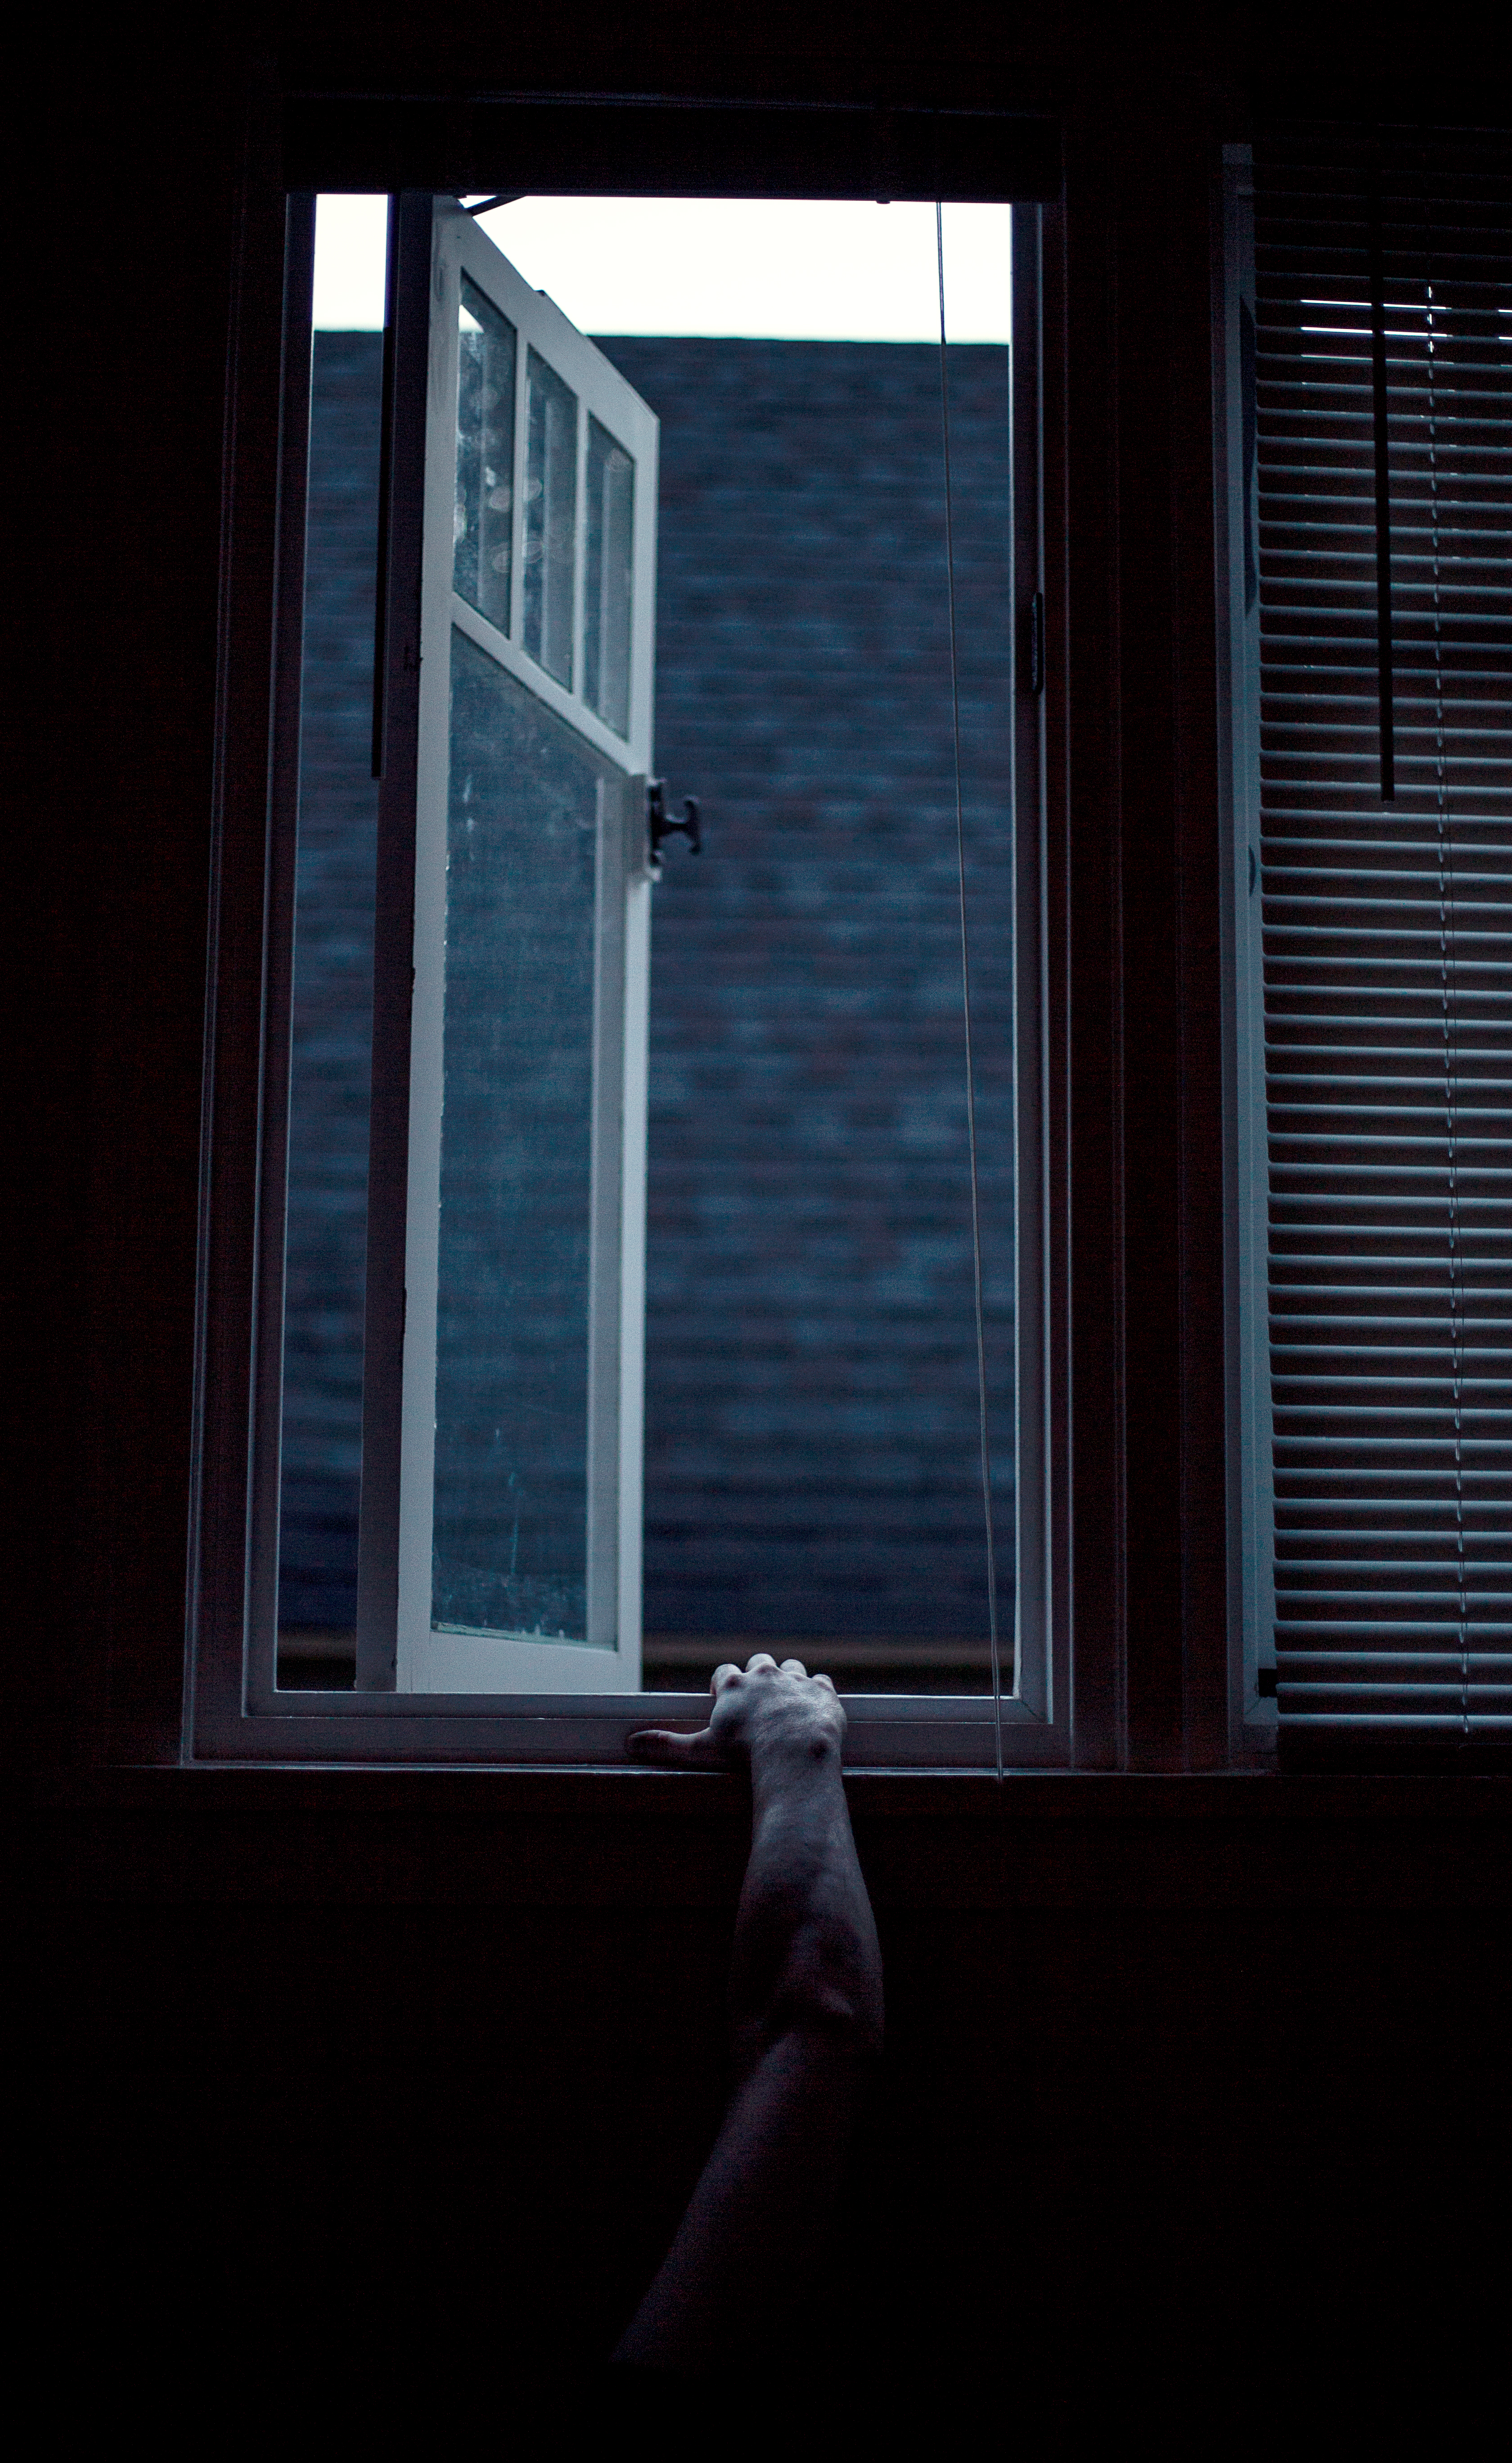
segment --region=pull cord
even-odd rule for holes
[[[977,1365],[978,1377],[981,1476],[985,1537],[996,1776],[1004,1781],[1002,1684],[988,1418],[970,974],[967,919],[956,596],[954,569],[950,433],[941,202],[936,201],[936,216],[940,325],[940,360],[958,865]]]

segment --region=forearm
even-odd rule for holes
[[[736,2083],[723,2127],[671,2251],[616,2354],[619,2361],[673,2370],[710,2370],[767,2349],[773,2309],[792,2306],[811,2278],[837,2189],[861,2074],[882,2040],[881,1964],[875,1929],[853,1839],[842,1777],[843,1711],[828,1677],[810,1678],[801,1663],[755,1655],[744,1672],[728,1664],[714,1673],[710,1724],[697,1735],[649,1730],[629,1740],[634,1754],[670,1765],[744,1760],[752,1779],[752,1844],[738,1915],[730,1988]]]
[[[789,2027],[813,2027],[848,2039],[857,2057],[878,2049],[882,2024],[881,1963],[875,1929],[853,1842],[836,1752],[830,1757],[769,1755],[754,1761],[752,1843],[737,1923],[731,1979],[731,2005],[742,2066]]]
[[[792,2315],[811,2280],[837,2189],[853,2114],[860,2062],[853,2045],[837,2035],[790,2029],[767,2045],[743,2079],[670,2251],[616,2353],[616,2360],[655,2368],[702,2372],[726,2367],[758,2343],[767,2343],[781,2318]]]

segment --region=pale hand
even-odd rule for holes
[[[801,1660],[788,1659],[779,1666],[769,1654],[757,1652],[743,1670],[731,1662],[717,1667],[711,1680],[712,1707],[707,1725],[697,1733],[650,1728],[628,1735],[626,1748],[633,1756],[665,1765],[716,1768],[745,1762],[794,1759],[838,1763],[847,1722],[832,1680],[826,1675],[810,1675]]]

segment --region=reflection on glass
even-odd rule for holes
[[[570,688],[572,679],[572,609],[576,496],[576,396],[532,348],[528,352],[527,378],[528,463],[525,493],[524,590],[524,637],[526,649],[553,679]]]
[[[632,624],[635,464],[632,458],[596,420],[590,417],[587,451],[587,563],[584,624],[584,694],[590,706],[622,737],[629,732],[631,628]]]
[[[434,1504],[432,1620],[435,1629],[582,1641],[586,1638],[591,1164],[598,781],[611,768],[467,638],[453,632]]]
[[[516,329],[464,272],[460,294],[454,577],[455,591],[507,634],[509,626],[513,516],[512,498]]]

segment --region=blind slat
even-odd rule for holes
[[[1260,914],[1264,992],[1277,1700],[1283,1729],[1512,1734],[1512,175],[1493,154],[1404,137],[1358,143],[1314,136],[1256,150],[1256,367],[1260,608]],[[1373,340],[1385,333],[1394,799],[1383,802]],[[1381,288],[1372,309],[1372,230]]]

